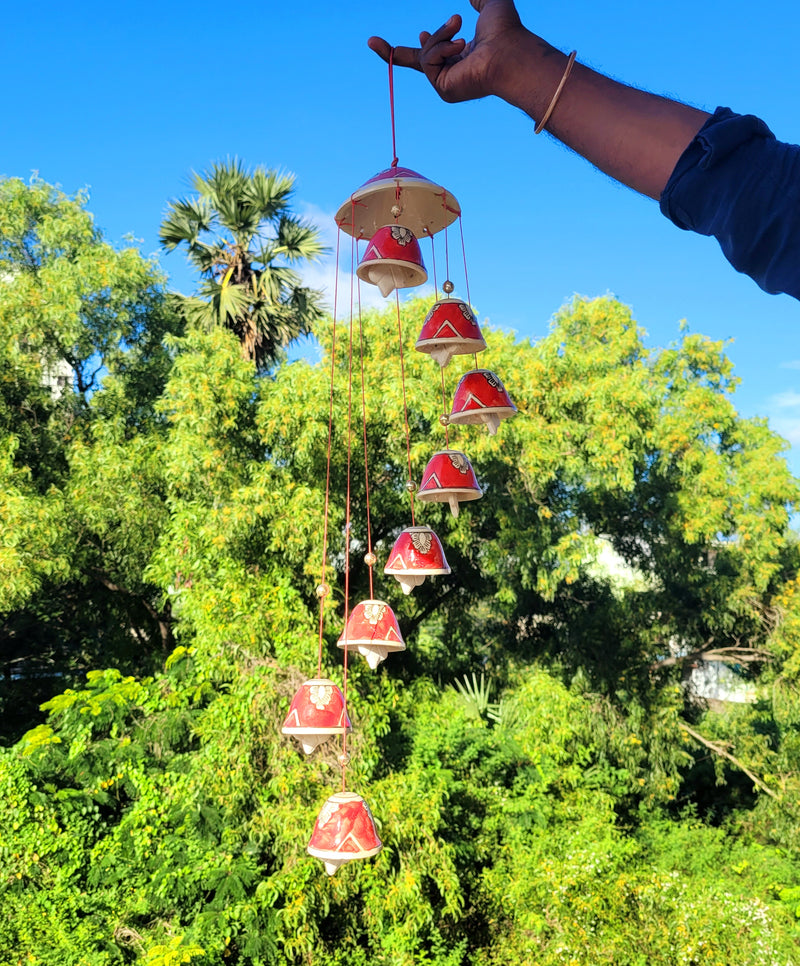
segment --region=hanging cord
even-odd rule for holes
[[[458,218],[463,261],[464,265],[465,286],[468,305],[472,307],[470,292],[464,241],[462,217],[459,212]]]
[[[458,217],[462,254],[464,268],[465,286],[468,306],[472,309],[470,290],[464,239],[462,215],[459,211]],[[474,364],[474,368],[478,369],[478,361],[477,352],[473,353]]]
[[[369,589],[370,599],[374,599],[373,567],[377,561],[372,546],[371,513],[368,450],[367,415],[365,384],[365,354],[361,297],[360,279],[357,284],[358,302],[358,319],[360,343],[361,406],[362,410],[365,488],[367,540],[367,553],[365,557],[369,573]]]
[[[410,502],[412,526],[415,526],[415,512],[414,499],[416,484],[413,479],[412,472],[410,438],[410,431],[406,391],[402,327],[399,296],[399,291],[395,289],[396,312],[398,328],[399,352],[401,375],[401,381],[403,397],[404,419],[406,442],[408,477],[406,486],[410,496]]]
[[[392,153],[393,159],[390,167],[398,167],[398,161],[396,143],[395,120],[394,91],[393,76],[394,48],[392,47],[389,54],[388,67],[390,110],[392,138]]]
[[[445,278],[450,281],[449,248],[449,227],[446,223],[444,231],[445,241]],[[443,211],[447,211],[446,198],[446,194],[443,194],[443,199],[442,203]]]
[[[341,229],[337,233],[336,258],[334,288],[334,307],[332,319],[332,333],[329,408],[326,473],[323,532],[321,578],[317,591],[320,604],[319,615],[317,678],[321,678],[322,672],[324,610],[329,588],[325,581],[326,570],[329,516],[332,447],[334,392],[336,345],[336,326],[338,303],[338,287]]]
[[[441,378],[442,400],[442,412],[445,418],[444,420],[439,420],[444,423],[445,433],[446,450],[450,448],[449,437],[449,421],[447,417],[448,408],[444,374],[444,366],[440,367]]]
[[[351,278],[348,360],[347,444],[346,475],[346,496],[344,536],[345,540],[344,563],[345,572],[344,609],[345,644],[343,662],[343,692],[345,715],[345,721],[349,717],[348,708],[348,645],[347,630],[349,618],[350,588],[351,501],[352,437],[353,362],[354,304],[353,290],[355,275],[353,270]],[[342,791],[346,791],[346,771],[349,760],[347,749],[347,729],[345,725],[342,735],[342,748],[339,760],[342,768]]]
[[[435,300],[439,301],[439,296],[436,267],[434,236],[433,234],[429,234],[431,245],[431,262],[435,295]]]

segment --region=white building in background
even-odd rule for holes
[[[708,700],[738,703],[751,703],[757,700],[757,691],[752,681],[746,679],[736,672],[735,667],[719,661],[698,661],[692,669],[687,685],[691,693]]]
[[[44,386],[49,386],[54,399],[58,399],[67,391],[73,391],[75,382],[75,375],[73,367],[64,360],[57,360],[43,366],[42,382]]]
[[[54,399],[58,399],[68,390],[74,390],[75,384],[75,371],[69,363],[62,359],[49,362],[42,361],[42,384],[50,388]],[[12,284],[14,279],[14,272],[1,272],[0,277],[0,284]]]
[[[737,665],[715,660],[707,661],[697,660],[685,682],[685,687],[694,696],[709,701],[740,703],[753,703],[757,698],[757,691],[752,681],[737,672]],[[596,556],[587,570],[595,576],[607,580],[615,594],[621,594],[628,590],[645,590],[649,578],[629,565],[614,549],[609,539],[601,536],[596,539]],[[675,657],[688,652],[679,640],[669,646]]]

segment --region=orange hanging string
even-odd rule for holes
[[[348,646],[347,629],[349,617],[350,591],[350,553],[351,531],[351,480],[352,458],[352,413],[353,379],[354,287],[355,272],[351,270],[350,289],[350,306],[348,364],[347,442],[345,522],[344,535],[345,542],[344,561],[345,574],[344,601],[344,631],[345,643],[343,665],[343,690],[345,721],[349,715],[348,708]],[[342,791],[346,790],[347,738],[347,730],[345,726],[342,735],[342,748],[340,761],[342,768]]]
[[[367,542],[367,557],[368,563],[370,599],[374,599],[373,571],[375,562],[372,547],[371,516],[369,473],[367,420],[367,414],[365,384],[365,351],[361,297],[360,279],[357,284],[358,302],[358,319],[360,343],[360,363],[362,416],[364,463],[366,514]]]
[[[414,491],[415,487],[412,474],[410,432],[406,391],[402,326],[400,308],[399,291],[395,288],[396,315],[397,319],[402,392],[403,396],[404,422],[405,429],[408,473],[408,489],[410,497],[410,505],[412,526],[415,526],[414,499]]]
[[[463,223],[461,214],[459,211],[458,219],[464,268],[465,286],[467,298],[467,302],[470,308],[472,307],[467,267],[467,263],[465,249],[463,229]],[[478,359],[477,352],[473,353],[474,364],[474,368],[478,370]]]
[[[471,309],[472,306],[469,285],[464,241],[462,217],[459,211],[458,218],[461,242],[462,254],[464,265],[465,287],[466,289],[467,301]]]
[[[388,65],[389,90],[390,104],[390,110],[392,137],[392,151],[393,159],[390,167],[398,167],[398,160],[396,146],[395,118],[393,75],[394,50],[393,46],[390,50]]]
[[[348,649],[345,647],[343,661],[343,691],[344,717],[345,725],[342,734],[340,763],[342,770],[342,783],[341,790],[346,792],[346,778],[347,766],[349,759],[347,749],[347,728],[346,723],[349,718],[348,697]]]
[[[328,430],[323,531],[321,576],[319,600],[320,604],[319,613],[318,646],[317,677],[322,677],[323,634],[325,602],[327,597],[325,581],[329,518],[333,417],[335,369],[336,343],[336,326],[338,303],[338,284],[341,230],[338,230],[337,237],[334,287],[334,307],[332,317],[332,333]]]
[[[447,416],[447,399],[445,385],[444,370],[444,366],[440,367],[441,378],[442,400],[442,411],[445,416]],[[444,422],[446,442],[446,449],[450,449],[449,438],[449,422]]]
[[[446,279],[451,280],[449,261],[449,229],[447,225],[445,225],[444,233],[445,245],[445,265]],[[443,202],[443,208],[447,208],[446,207]]]

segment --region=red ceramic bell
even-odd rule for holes
[[[459,515],[459,503],[477,499],[483,495],[479,486],[472,465],[464,453],[453,450],[446,450],[435,453],[427,463],[417,495],[421,501],[448,502],[454,517]]]
[[[430,528],[423,526],[414,526],[404,529],[397,539],[389,556],[384,572],[395,577],[401,585],[405,595],[409,594],[413,588],[422,584],[426,576],[449,574],[450,568],[445,558],[443,549],[438,537]]]
[[[378,229],[368,243],[366,251],[356,270],[356,274],[361,280],[377,285],[384,298],[396,289],[422,285],[427,279],[427,273],[423,264],[419,243],[413,232],[408,228],[398,225],[386,225]]]
[[[501,420],[515,415],[517,410],[498,376],[489,370],[477,369],[465,373],[459,383],[454,396],[449,422],[454,424],[479,423],[485,424],[490,434],[495,435]]]
[[[466,302],[455,298],[445,298],[435,303],[426,317],[416,345],[418,351],[429,353],[442,368],[448,364],[453,355],[477,353],[487,347],[474,314]]]
[[[411,169],[395,166],[380,172],[355,191],[336,213],[335,220],[340,229],[357,238],[371,238],[379,228],[397,218],[414,232],[417,238],[434,234],[453,222],[460,213],[460,207],[452,194]]]
[[[373,819],[365,800],[355,793],[343,791],[334,794],[327,799],[318,816],[307,850],[311,855],[323,860],[328,875],[333,875],[341,865],[351,860],[369,858],[381,850],[382,844],[377,835]]]
[[[366,600],[358,603],[349,616],[346,626],[337,644],[340,648],[357,651],[365,657],[370,668],[375,669],[390,651],[405,650],[405,644],[395,615],[389,605],[379,600]]]
[[[307,681],[299,688],[294,697],[281,731],[298,738],[306,754],[310,754],[318,745],[334,734],[343,734],[352,728],[347,714],[343,695],[338,686],[328,679],[313,679]]]

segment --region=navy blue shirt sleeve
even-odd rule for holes
[[[784,292],[800,300],[800,146],[779,142],[764,122],[751,115],[738,115],[726,108],[718,108],[683,153],[668,181],[660,200],[661,211],[680,228],[716,237],[726,257],[737,270],[751,276],[761,288],[771,293]]]

